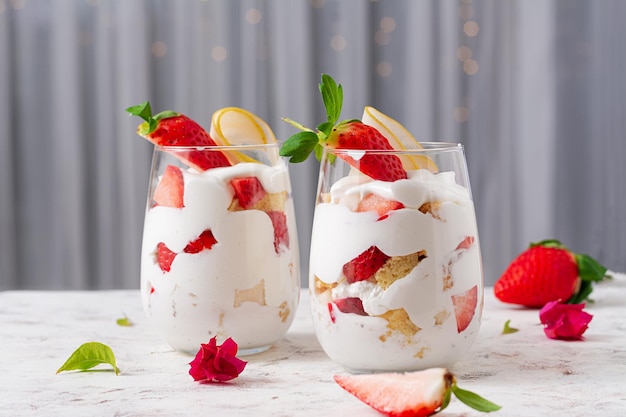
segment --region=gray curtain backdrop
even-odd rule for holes
[[[613,270],[626,271],[624,252],[626,235],[626,115],[626,2],[618,0],[585,1],[565,0],[378,0],[202,0],[0,0],[0,289],[85,289],[136,288],[139,284],[139,256],[152,145],[134,134],[138,120],[126,116],[125,107],[149,99],[156,110],[176,109],[208,126],[212,112],[223,106],[245,107],[267,120],[281,139],[295,132],[279,118],[287,116],[313,126],[325,117],[317,89],[321,72],[329,73],[345,86],[344,118],[360,117],[364,104],[372,105],[404,123],[420,140],[459,141],[465,145],[478,219],[486,284],[493,283],[513,257],[533,241],[556,237],[576,251],[591,254]],[[306,282],[308,251],[318,164],[313,160],[291,168],[302,255],[302,283]]]

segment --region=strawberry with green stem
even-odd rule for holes
[[[345,375],[335,375],[334,380],[342,388],[360,400],[381,413],[391,417],[426,417],[437,413],[443,410],[449,405],[452,395],[471,408],[483,412],[490,412],[500,410],[500,406],[472,392],[459,388],[455,377],[447,368],[431,368],[426,370],[403,373],[388,373]]]
[[[607,269],[588,255],[573,253],[558,240],[546,240],[531,244],[529,248],[515,258],[494,285],[494,294],[500,301],[535,308],[539,308],[552,301],[560,301],[572,304],[578,304],[587,299],[592,291],[592,283],[602,281],[606,276]]]
[[[187,116],[177,112],[169,110],[153,115],[150,103],[147,101],[141,104],[127,108],[127,112],[144,120],[137,128],[137,133],[155,145],[163,147],[211,147],[217,145],[203,127]],[[186,152],[177,152],[175,155],[191,166],[201,171],[205,171],[212,168],[232,165],[222,152],[204,151],[197,149],[191,149]]]
[[[357,159],[345,151],[336,155],[366,175],[376,180],[389,181],[394,181],[408,178],[399,157],[385,152],[394,149],[386,138],[375,128],[364,124],[358,120],[339,121],[343,100],[343,89],[328,74],[323,74],[319,88],[321,93],[327,116],[327,120],[317,126],[315,131],[287,118],[282,119],[303,131],[292,135],[282,146],[280,152],[281,156],[288,156],[293,163],[301,162],[307,159],[313,151],[320,160],[323,149],[383,151],[379,153],[366,153]]]

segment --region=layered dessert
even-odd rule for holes
[[[361,119],[340,120],[343,90],[329,75],[323,75],[320,87],[328,118],[314,129],[286,119],[302,131],[287,139],[280,154],[291,157],[290,162],[300,162],[313,152],[321,159],[316,208],[313,223],[309,274],[309,284],[315,332],[322,347],[331,359],[354,371],[402,371],[449,366],[461,357],[471,345],[479,329],[483,300],[482,271],[477,228],[463,151],[460,145],[440,143],[421,144],[398,122],[372,107],[366,107]]]
[[[470,347],[479,328],[482,297],[482,270],[474,208],[468,190],[455,183],[454,172],[433,173],[425,168],[407,172],[408,178],[392,182],[376,181],[356,172],[337,181],[316,208],[313,226],[310,265],[310,286],[315,329],[320,344],[332,359],[353,370],[405,370],[451,365]]]
[[[255,116],[241,109],[227,108],[215,113],[210,137],[215,142],[204,147],[184,145],[164,146],[160,140],[155,150],[152,182],[145,217],[141,262],[141,292],[145,312],[163,338],[177,350],[194,353],[214,335],[221,340],[232,337],[240,347],[240,355],[264,350],[283,337],[293,320],[297,306],[300,287],[296,225],[287,166],[279,155],[275,140],[266,140],[268,128]],[[251,130],[242,133],[247,123]]]

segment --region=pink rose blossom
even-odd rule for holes
[[[191,368],[188,373],[193,377],[195,381],[204,381],[209,382],[214,380],[221,382],[227,381],[236,378],[245,368],[247,362],[236,357],[238,346],[231,338],[226,339],[221,346],[217,345],[216,337],[213,337],[208,344],[201,344],[201,347],[193,361],[190,364]]]
[[[541,309],[539,314],[541,322],[544,326],[544,331],[547,337],[554,339],[579,340],[583,339],[583,334],[586,330],[593,316],[583,310],[586,304],[565,304],[559,301],[553,301],[548,303]]]

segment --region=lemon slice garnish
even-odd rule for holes
[[[366,106],[363,113],[362,122],[377,129],[389,142],[394,149],[400,150],[422,148],[423,147],[402,124],[371,106]],[[434,162],[430,157],[423,155],[399,155],[405,170],[427,169],[433,172],[437,172],[438,168]]]
[[[252,113],[244,109],[235,107],[227,107],[216,111],[212,116],[210,135],[218,145],[232,146],[237,145],[258,145],[276,143],[276,138],[272,130],[264,120]],[[234,159],[234,162],[257,162],[256,160],[239,152],[229,152],[229,158]]]

